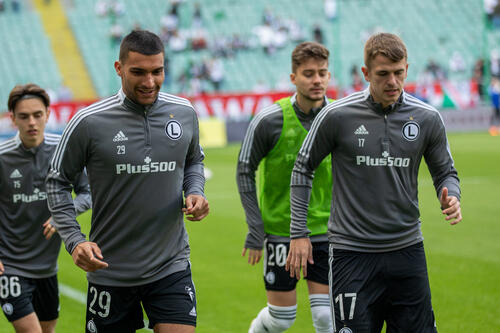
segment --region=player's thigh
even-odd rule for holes
[[[150,328],[154,328],[158,324],[172,324],[192,326],[195,327],[197,319],[195,286],[192,280],[191,271],[189,265],[186,269],[169,275],[164,278],[140,287],[140,297],[145,311],[149,319],[149,324]]]
[[[33,294],[36,289],[36,285],[33,279],[15,275],[7,275],[5,274],[0,276],[0,303],[5,316],[11,322],[13,322],[35,312],[32,302]]]
[[[385,282],[382,273],[382,258],[380,254],[363,253],[348,251],[335,250],[331,248],[331,268],[330,281],[331,295],[333,302],[333,309],[334,327],[339,330],[344,327],[347,333],[349,328],[354,332],[366,333],[370,332],[379,332],[382,327],[385,303]]]
[[[295,290],[298,279],[290,277],[290,272],[286,271],[285,267],[286,265],[286,260],[289,249],[289,242],[274,242],[266,240],[265,245],[264,259],[263,263],[264,267],[264,277],[265,289],[268,291],[287,292]]]
[[[86,333],[107,332],[131,332],[144,327],[142,309],[138,293],[138,287],[117,287],[100,285],[94,284],[89,282],[87,297],[86,324]]]
[[[424,248],[422,242],[409,247],[392,253],[387,256],[390,280],[389,291],[389,306],[387,320],[387,331],[392,333],[399,332],[417,331],[425,333],[432,332],[436,332],[434,315],[431,302],[431,296]]]
[[[12,324],[16,332],[17,333],[42,333],[42,329],[35,313],[33,312],[29,314],[12,322]]]
[[[53,321],[57,319],[59,314],[59,295],[58,286],[57,275],[48,278],[38,279],[34,279],[36,287],[35,291],[33,293],[33,299],[32,301],[34,309],[40,321],[49,322]]]
[[[194,333],[195,331],[195,326],[176,324],[156,324],[153,329],[155,333]]]
[[[313,252],[313,258],[314,264],[308,264],[307,269],[307,276],[306,278],[308,282],[310,281],[321,285],[328,286],[329,264],[329,242],[312,242]],[[328,291],[325,292],[328,293]]]

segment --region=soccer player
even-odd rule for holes
[[[252,322],[249,333],[282,332],[291,327],[295,319],[297,307],[296,290],[297,279],[291,278],[285,270],[286,259],[290,241],[290,178],[293,165],[302,142],[321,108],[327,105],[326,90],[331,76],[328,67],[329,52],[323,45],[313,42],[305,42],[297,45],[291,56],[292,66],[291,81],[296,87],[296,92],[293,96],[279,100],[274,104],[260,111],[250,124],[243,142],[239,156],[237,172],[237,182],[249,229],[242,255],[248,254],[248,263],[254,265],[260,261],[264,246],[264,280],[268,303]],[[328,250],[327,227],[331,197],[331,158],[325,158],[321,163],[314,182],[307,226],[312,230],[314,264],[310,266],[307,272],[307,281],[313,321],[316,332],[331,332],[332,322],[329,308],[328,287]],[[258,167],[260,171],[259,198],[257,200],[255,174]]]
[[[432,176],[443,213],[452,226],[462,221],[459,180],[449,148],[442,118],[437,110],[405,92],[403,88],[408,68],[406,47],[403,41],[395,34],[381,33],[370,37],[365,45],[363,74],[370,86],[364,91],[355,93],[326,106],[316,118],[300,150],[292,173],[291,188],[291,246],[287,263],[291,276],[300,276],[301,269],[306,269],[312,252],[306,220],[308,200],[314,171],[326,155],[331,155],[333,163],[333,197],[329,224],[331,292],[332,314],[334,318],[334,332],[380,332],[385,320],[388,332],[436,332],[418,209],[418,171],[423,156]]]
[[[137,30],[130,33],[121,42],[119,60],[115,64],[116,72],[121,79],[122,87],[117,94],[94,104],[78,112],[67,125],[52,161],[47,183],[49,205],[57,228],[76,265],[88,273],[88,291],[86,332],[132,332],[144,326],[141,302],[149,319],[149,326],[157,332],[194,332],[197,319],[195,289],[192,281],[189,257],[190,249],[183,219],[183,212],[190,221],[199,221],[208,214],[209,206],[204,194],[203,152],[199,144],[198,120],[194,108],[186,99],[159,92],[164,79],[164,47],[158,36],[150,32]],[[93,212],[89,242],[83,235],[70,207],[72,200],[66,186],[85,166],[88,172],[93,201]]]
[[[45,90],[35,84],[16,85],[10,93],[8,100],[8,108],[12,121],[19,131],[15,137],[0,144],[0,303],[4,313],[13,326],[16,332],[54,332],[59,311],[57,272],[57,259],[61,244],[61,240],[51,220],[47,202],[45,179],[49,170],[50,161],[60,137],[44,132],[50,111],[50,99]],[[74,177],[74,189],[77,195],[72,207],[73,213],[79,214],[90,208],[90,192],[86,176],[80,173]],[[71,191],[72,186],[68,184]]]

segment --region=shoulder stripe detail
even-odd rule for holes
[[[409,94],[404,93],[406,94],[405,95],[406,103],[413,106],[418,106],[431,111],[439,112],[436,108],[428,104]]]
[[[47,133],[46,131],[45,136],[47,138],[53,138],[60,139],[61,137],[61,135],[53,133]]]
[[[16,140],[16,137],[9,139],[1,143],[0,144],[0,154],[6,153],[7,152],[13,150],[18,147],[21,141],[20,140]]]
[[[45,133],[44,136],[44,141],[46,144],[53,145],[57,145],[59,142],[61,138],[61,136],[56,134],[49,133]]]
[[[72,133],[79,123],[86,117],[91,115],[102,111],[107,110],[121,103],[119,95],[114,95],[102,101],[96,103],[92,105],[77,112],[75,116],[71,119],[64,130],[59,144],[53,156],[51,163],[51,169],[58,170],[62,161],[62,157],[66,148],[67,143]]]
[[[253,144],[254,135],[256,127],[257,127],[261,120],[269,116],[278,112],[282,112],[281,108],[278,104],[273,103],[273,104],[268,106],[264,108],[254,117],[250,123],[241,148],[241,152],[239,157],[239,161],[248,164],[251,152],[251,148]]]
[[[184,105],[190,107],[194,109],[191,102],[187,99],[177,96],[165,93],[160,92],[159,94],[159,98],[160,100],[172,103]]]
[[[304,155],[307,159],[318,128],[322,122],[328,113],[334,109],[348,105],[363,101],[366,99],[364,92],[357,92],[346,97],[331,103],[324,107],[316,117],[313,122],[310,130],[304,141],[299,153]]]

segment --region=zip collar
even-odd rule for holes
[[[299,111],[305,115],[315,116],[316,115],[320,112],[322,108],[326,106],[328,103],[328,99],[325,95],[324,98],[324,100],[321,106],[316,108],[311,108],[310,112],[311,113],[307,114],[301,109],[296,100],[297,93],[294,93],[292,97],[291,95],[290,101],[294,108],[294,109]]]
[[[398,112],[396,111],[405,103],[406,97],[406,92],[403,90],[401,94],[396,102],[384,108],[382,107],[381,103],[378,103],[374,101],[372,96],[371,95],[368,86],[363,92],[366,102],[369,107],[375,111],[380,113],[387,114],[394,112]]]
[[[130,110],[137,113],[142,114],[140,115],[148,114],[154,107],[158,102],[158,96],[153,104],[146,106],[136,103],[126,96],[126,95],[123,90],[123,88],[120,88],[118,95],[120,99],[121,104],[123,104],[127,110]]]

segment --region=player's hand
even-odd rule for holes
[[[195,195],[191,194],[186,197],[185,202],[185,206],[182,210],[188,220],[193,221],[199,221],[208,215],[209,211],[209,205],[207,200],[204,196],[200,195]]]
[[[4,272],[5,270],[2,262],[0,259],[0,274],[1,276]]]
[[[53,234],[57,232],[57,229],[52,225],[50,223],[52,219],[50,218],[42,225],[44,229],[43,230],[43,234],[48,241],[53,235]]]
[[[262,250],[256,249],[250,249],[244,248],[242,252],[242,254],[243,258],[246,254],[246,253],[248,249],[248,263],[252,265],[258,264],[262,256]]]
[[[286,263],[285,269],[290,272],[290,277],[296,277],[298,281],[300,278],[300,272],[302,268],[304,278],[307,276],[307,263],[314,264],[312,253],[312,245],[309,238],[305,237],[306,238],[300,238],[292,239],[290,243],[290,248]]]
[[[451,226],[457,224],[462,220],[462,216],[461,211],[460,202],[457,197],[453,196],[448,196],[448,191],[447,187],[443,187],[440,198],[441,207],[443,215],[447,215],[445,219],[450,222]]]
[[[93,272],[99,269],[107,268],[108,266],[107,262],[102,261],[103,257],[100,249],[96,243],[92,242],[83,242],[78,244],[75,248],[72,253],[72,257],[75,264],[82,269],[87,272]]]

